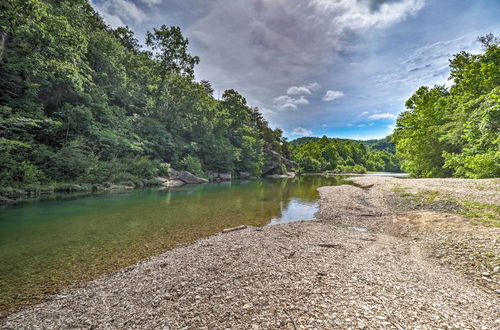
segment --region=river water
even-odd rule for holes
[[[244,224],[258,226],[314,219],[318,198],[317,187],[346,183],[342,177],[305,176],[292,179],[260,179],[227,183],[186,186],[169,190],[139,190],[123,193],[83,196],[36,202],[24,202],[0,210],[0,311],[4,313],[27,302],[35,302],[63,288],[78,284],[124,267],[178,245],[219,232],[223,229]]]

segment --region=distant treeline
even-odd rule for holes
[[[455,55],[450,61],[450,79],[454,82],[449,89],[444,86],[420,87],[406,103],[407,110],[399,116],[393,137],[397,147],[397,154],[403,158],[402,169],[416,177],[445,177],[450,176],[470,178],[500,177],[500,40],[490,34],[479,38],[484,48],[484,52],[480,54],[471,54],[463,51]]]
[[[367,171],[379,171],[396,172],[400,171],[399,161],[398,157],[394,155],[394,144],[389,136],[383,139],[379,140],[358,141],[346,139],[329,138],[325,136],[321,138],[315,137],[304,137],[291,141],[292,159],[298,163],[302,171],[307,172],[321,172],[325,171],[342,172],[354,172],[363,173]]]
[[[0,185],[17,187],[55,182],[79,182],[94,183],[127,181],[167,174],[169,166],[202,175],[205,171],[232,172],[244,171],[258,176],[265,160],[265,147],[290,157],[288,146],[279,129],[272,130],[257,108],[248,107],[244,97],[234,90],[225,90],[220,101],[214,98],[211,84],[207,81],[194,82],[194,69],[201,59],[188,53],[188,41],[177,27],[162,26],[147,33],[146,44],[149,50],[144,49],[128,27],[111,29],[93,9],[87,0],[9,0],[0,3]]]

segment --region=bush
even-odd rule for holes
[[[337,167],[336,172],[339,173],[357,173],[362,174],[367,172],[365,171],[367,171],[365,167],[361,165],[341,165]]]
[[[77,192],[81,191],[90,190],[88,187],[86,190],[86,188],[80,185],[76,184],[60,183],[62,184],[58,184],[54,187],[54,191],[57,192],[64,192],[66,193]]]
[[[202,169],[202,165],[199,159],[190,155],[187,155],[181,162],[183,169],[197,176],[201,177],[205,177],[205,175]]]
[[[127,167],[127,172],[139,178],[150,179],[154,177],[158,176],[159,172],[160,164],[158,161],[153,161],[146,157],[140,157],[133,160]]]

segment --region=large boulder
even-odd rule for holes
[[[299,165],[295,162],[288,159],[283,156],[270,148],[269,146],[265,146],[264,151],[265,157],[265,161],[264,165],[262,169],[262,175],[282,174],[286,174],[280,172],[283,164],[287,171],[291,171],[299,168]]]
[[[220,181],[231,181],[232,177],[232,174],[230,173],[218,173],[218,177]]]
[[[182,171],[178,172],[176,170],[173,174],[175,175],[173,177],[171,172],[171,179],[174,180],[179,180],[187,184],[201,184],[206,183],[209,181],[206,179],[198,177],[187,171]]]
[[[239,173],[239,178],[242,179],[249,179],[251,176],[252,175],[248,172],[239,172],[238,175]]]
[[[275,178],[279,179],[288,178],[295,178],[296,174],[295,172],[288,172],[285,174],[271,174],[264,176],[267,178]]]
[[[163,186],[166,187],[177,187],[185,185],[186,183],[180,180],[173,179],[171,180],[167,180],[162,183]]]
[[[211,172],[207,172],[207,176],[209,177],[210,181],[219,182],[226,181],[230,181],[232,180],[232,176],[231,173],[225,173]]]

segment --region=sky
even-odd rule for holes
[[[500,0],[202,0],[90,0],[93,6],[112,28],[128,25],[142,44],[146,31],[162,25],[180,26],[185,37],[189,39],[189,52],[202,60],[195,70],[196,80],[209,80],[216,91],[214,95],[218,97],[227,89],[234,89],[245,96],[249,105],[258,107],[273,128],[282,128],[285,136],[292,139],[304,136],[323,136],[359,139],[382,138],[392,133],[398,114],[405,109],[404,102],[422,85],[444,84],[450,87],[448,59],[462,50],[474,53],[482,51],[477,37],[491,32],[500,37]]]

